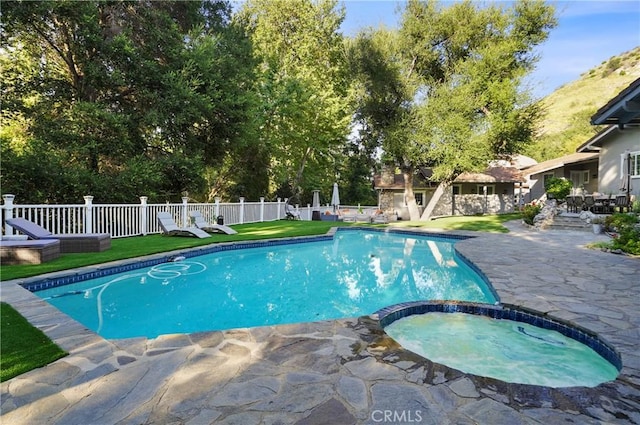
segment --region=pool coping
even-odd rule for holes
[[[448,233],[435,229],[411,229],[359,226],[331,227],[325,234],[267,239],[256,241],[223,242],[191,248],[187,248],[82,267],[23,278],[19,278],[0,282],[0,293],[3,299],[14,297],[10,287],[16,284],[18,293],[16,302],[10,302],[31,324],[44,331],[56,344],[69,353],[85,345],[87,340],[101,339],[105,341],[111,341],[89,329],[35,294],[35,291],[76,283],[86,280],[137,269],[166,263],[180,257],[190,258],[211,253],[256,247],[273,246],[331,240],[338,231],[353,231],[362,230],[389,233],[412,234],[450,240],[464,240],[478,236],[470,232],[460,231]],[[497,293],[484,273],[471,261],[455,249],[455,253],[481,276],[496,299],[499,300]],[[67,325],[70,332],[65,332]],[[220,332],[214,330],[205,332]],[[31,315],[34,310],[37,314]]]
[[[109,341],[103,338],[73,320],[20,285],[21,278],[12,280],[0,282],[0,287],[3,300],[7,300],[13,306],[35,326],[41,329],[60,346],[71,354],[75,351],[80,352],[88,346],[95,343],[112,345],[124,340]],[[558,389],[520,384],[512,384],[501,381],[463,373],[423,358],[424,363],[428,365],[435,365],[436,370],[443,370],[451,376],[459,376],[466,377],[477,385],[481,383],[489,383],[493,392],[497,387],[499,394],[527,394],[538,393],[545,396],[545,400],[551,394],[583,400],[585,404],[590,400],[594,402],[602,397],[609,397],[621,387],[626,387],[634,380],[633,373],[626,376],[624,368],[616,380],[593,388],[573,387]],[[417,230],[410,230],[419,234],[432,236],[438,233],[449,240],[453,234],[445,231]],[[487,235],[456,230],[455,234],[465,240],[484,237]],[[178,255],[185,250],[177,250],[170,253],[155,254],[151,257],[166,257],[170,255]],[[378,322],[378,317],[375,313],[358,319]],[[330,321],[339,326],[349,321],[349,319]],[[412,353],[400,347],[396,352]],[[76,271],[90,269],[97,266],[78,268]],[[285,328],[290,325],[282,325],[269,328]],[[573,326],[580,326],[572,321],[568,322]],[[382,356],[380,361],[387,361],[387,357]],[[539,313],[549,317],[554,316],[544,313]],[[309,322],[310,325],[323,322]],[[401,232],[405,229],[392,229]],[[309,237],[298,237],[292,239],[305,238]],[[373,230],[367,227],[363,228],[367,230]],[[120,261],[105,264],[120,263]],[[259,331],[260,328],[250,328]],[[518,304],[517,308],[524,308]],[[631,371],[635,367],[631,364]],[[491,273],[494,278],[496,273]]]

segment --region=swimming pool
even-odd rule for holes
[[[507,382],[558,388],[574,386],[593,387],[602,383],[615,380],[622,368],[622,361],[615,349],[590,331],[530,310],[526,311],[514,306],[461,303],[415,302],[386,307],[377,312],[385,332],[405,348],[430,360],[464,372],[497,379]]]
[[[348,229],[336,232],[333,238],[272,245],[267,243],[249,248],[228,250],[192,257],[40,291],[36,294],[105,338],[152,337],[169,333],[185,333],[335,319],[371,314],[383,307],[401,302],[420,300],[460,300],[493,304],[498,300],[489,285],[454,249],[455,239],[417,234]]]

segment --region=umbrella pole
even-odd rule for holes
[[[631,182],[631,153],[627,151],[627,187],[626,200],[628,211],[630,211],[630,205],[631,203],[630,194],[631,186],[630,188]]]

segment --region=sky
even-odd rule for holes
[[[535,96],[540,97],[546,96],[561,86],[578,78],[586,72],[612,57],[640,46],[640,0],[591,0],[553,1],[548,2],[555,6],[559,25],[551,31],[548,40],[536,49],[540,59],[528,82]],[[346,9],[346,17],[341,28],[345,36],[353,36],[362,28],[384,26],[394,28],[398,26],[400,14],[397,10],[405,2],[402,0],[342,0]]]

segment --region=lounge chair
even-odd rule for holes
[[[345,209],[340,211],[340,215],[342,219],[343,222],[355,222],[356,220],[356,214],[355,212],[348,209]]]
[[[158,212],[157,217],[159,224],[162,229],[164,234],[171,236],[194,236],[200,238],[207,238],[211,236],[204,231],[194,226],[189,227],[185,228],[180,228],[175,222],[171,213],[167,212]]]
[[[98,252],[110,249],[111,245],[111,238],[108,233],[78,234],[54,234],[37,224],[23,218],[15,218],[6,220],[6,224],[35,240],[49,239],[56,239],[60,241],[60,253]]]
[[[200,212],[193,210],[195,211],[190,211],[189,215],[193,219],[195,227],[203,230],[209,233],[218,232],[222,232],[228,234],[237,234],[237,231],[228,226],[220,224],[214,224],[207,222]]]
[[[296,220],[300,220],[300,212],[296,210],[293,206],[287,203],[286,205],[285,203],[285,209],[286,217],[287,219]]]
[[[3,264],[39,264],[59,258],[60,254],[60,240],[56,239],[42,239],[40,240],[0,240],[0,262]]]
[[[371,223],[380,224],[388,224],[389,220],[385,213],[379,212],[380,213],[376,213],[371,216]]]

